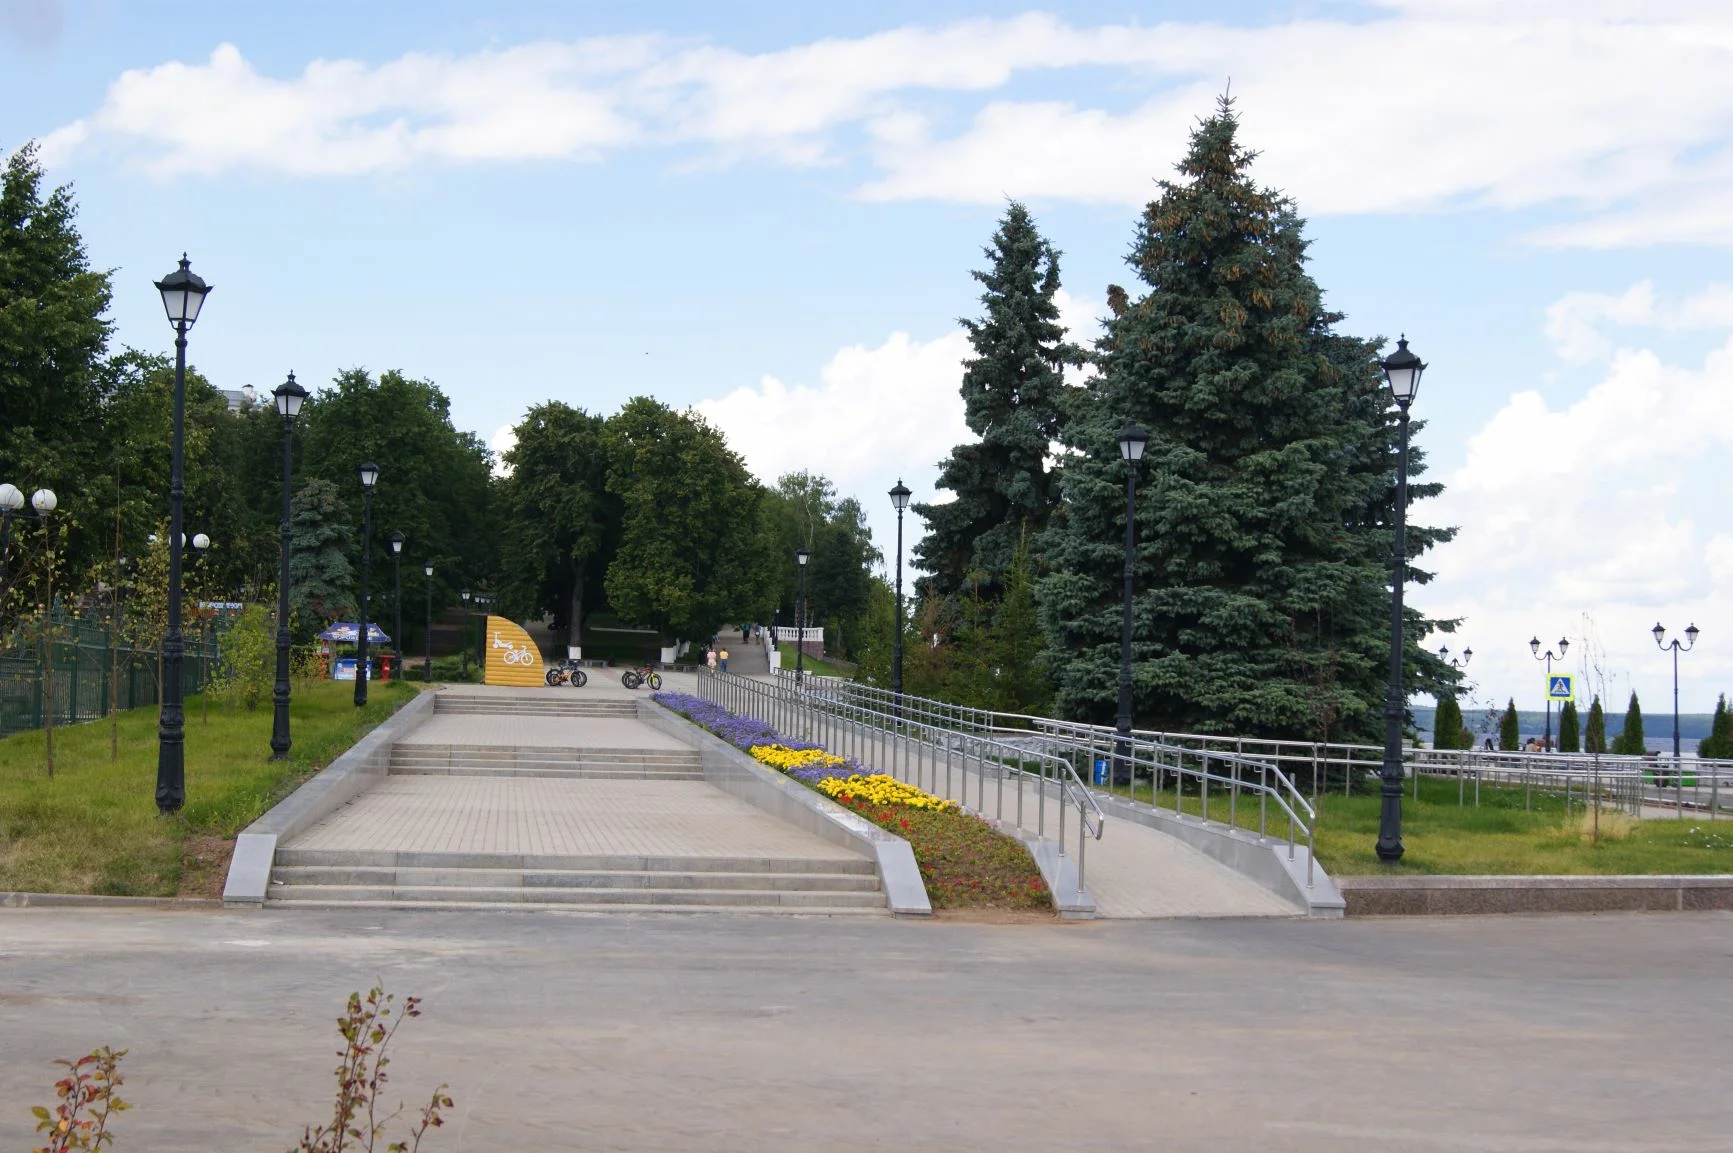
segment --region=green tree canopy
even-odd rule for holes
[[[1473,738],[1464,725],[1460,706],[1454,695],[1439,698],[1433,721],[1433,747],[1439,749],[1463,749],[1472,747]]]
[[[936,487],[955,493],[955,499],[944,504],[918,504],[912,510],[927,522],[927,533],[912,550],[916,565],[929,571],[928,591],[952,598],[969,586],[987,602],[999,599],[1024,531],[1039,532],[1046,527],[1058,496],[1049,462],[1052,446],[1066,424],[1068,390],[1062,378],[1062,365],[1082,363],[1083,352],[1066,341],[1055,296],[1060,286],[1059,253],[1042,237],[1025,205],[1012,201],[985,253],[991,267],[971,273],[983,286],[983,316],[964,320],[975,355],[967,361],[961,387],[967,424],[979,439],[956,447],[941,465]]]
[[[554,628],[568,630],[570,644],[581,645],[583,615],[602,601],[602,578],[620,533],[621,499],[607,490],[607,447],[603,419],[557,401],[532,407],[515,429],[517,443],[504,455],[511,472],[498,484],[501,515],[501,590],[506,611],[522,615],[552,614]]]
[[[303,637],[318,631],[335,620],[356,620],[356,571],[348,557],[357,531],[345,518],[345,510],[334,483],[318,478],[306,482],[293,496],[291,521],[292,539],[290,611]]]
[[[1512,697],[1500,719],[1499,732],[1499,748],[1505,751],[1517,751],[1521,744],[1520,720]]]
[[[795,553],[801,546],[809,549],[806,583],[808,618],[815,626],[834,627],[841,635],[827,637],[827,645],[848,656],[857,656],[864,641],[864,623],[869,602],[872,567],[882,556],[874,546],[863,509],[853,497],[839,499],[829,478],[802,471],[783,475],[766,495],[764,510],[766,534],[764,540],[777,581],[775,617],[785,623],[794,622],[800,575]]]
[[[776,577],[763,547],[762,489],[753,481],[740,457],[729,449],[721,435],[696,414],[677,412],[648,397],[633,398],[606,425],[609,467],[606,487],[623,502],[621,542],[604,580],[611,608],[625,620],[653,625],[678,637],[706,639],[723,625],[762,615],[772,600]]]
[[[1581,740],[1579,716],[1574,701],[1566,701],[1561,708],[1559,718],[1558,751],[1566,753],[1577,753],[1581,751]]]
[[[1306,269],[1302,223],[1288,199],[1253,182],[1230,100],[1223,99],[1216,113],[1196,127],[1180,173],[1145,210],[1129,261],[1149,291],[1135,302],[1113,289],[1115,311],[1097,351],[1102,375],[1090,381],[1062,438],[1064,503],[1048,536],[1041,600],[1061,713],[1105,721],[1113,713],[1118,662],[1126,474],[1116,441],[1121,427],[1135,421],[1151,433],[1137,512],[1134,630],[1135,712],[1140,723],[1171,729],[1317,739],[1375,740],[1381,732],[1389,640],[1389,561],[1393,539],[1396,412],[1380,381],[1376,343],[1341,335]],[[1410,609],[1405,630],[1405,688],[1435,694],[1453,692],[1457,675],[1418,642],[1435,624]],[[1410,525],[1408,557],[1417,557],[1450,532]],[[1414,483],[1409,500],[1433,496],[1440,486]],[[1423,453],[1412,452],[1410,473],[1423,472]],[[1410,566],[1408,580],[1423,583],[1430,574]]]

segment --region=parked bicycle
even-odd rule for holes
[[[574,688],[583,687],[587,682],[587,673],[574,661],[567,659],[547,668],[544,675],[545,684],[552,687],[564,684]]]
[[[634,690],[647,683],[653,691],[659,691],[662,687],[662,679],[659,673],[654,670],[648,661],[639,667],[624,670],[621,675],[621,682],[624,687]]]

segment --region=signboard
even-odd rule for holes
[[[1549,701],[1560,702],[1570,701],[1574,699],[1573,676],[1566,674],[1551,674],[1548,679],[1546,695]]]
[[[543,662],[538,649],[524,629],[506,618],[490,615],[486,617],[484,683],[517,686],[545,686]]]

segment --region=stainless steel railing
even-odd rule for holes
[[[932,731],[969,735],[1043,756],[1055,756],[1113,795],[1122,787],[1128,800],[1165,809],[1165,794],[1170,791],[1175,814],[1252,831],[1251,806],[1255,806],[1257,836],[1269,840],[1272,823],[1284,826],[1289,860],[1296,860],[1298,845],[1306,845],[1307,885],[1313,885],[1316,811],[1293,777],[1273,759],[1170,742],[1161,735],[1136,730],[1122,750],[1116,730],[1050,718],[997,712],[891,692],[875,686],[834,679],[813,683],[809,677],[804,691],[839,701],[842,708],[871,710]],[[1195,812],[1186,812],[1186,799],[1195,797]]]
[[[769,680],[703,671],[698,678],[698,694],[737,714],[762,721],[786,737],[818,744],[835,755],[851,758],[868,771],[886,774],[1043,839],[1054,839],[1062,857],[1074,849],[1078,892],[1085,887],[1087,842],[1102,839],[1106,817],[1095,794],[1080,777],[1072,760],[1057,752],[1026,748],[985,733],[936,724],[917,711],[882,707],[880,702],[846,691],[851,682],[780,675]],[[1075,836],[1067,836],[1074,817]]]

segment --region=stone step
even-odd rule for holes
[[[704,781],[704,774],[691,766],[572,766],[520,764],[516,765],[474,765],[470,764],[404,765],[393,761],[388,772],[395,776],[425,775],[478,777],[549,778],[607,780]]]
[[[632,701],[590,700],[551,697],[538,699],[516,697],[495,699],[481,698],[451,698],[441,694],[436,698],[435,713],[466,715],[544,715],[634,717],[638,714],[636,706]]]
[[[639,763],[698,766],[701,762],[700,754],[692,749],[660,749],[592,747],[559,747],[398,744],[391,749],[391,763],[418,764],[454,763],[485,764],[628,764]]]
[[[428,901],[413,899],[353,900],[294,899],[271,896],[268,901],[270,907],[315,910],[439,911],[452,912],[515,912],[557,915],[702,914],[737,916],[866,917],[891,915],[884,905],[851,907],[762,905],[714,906],[621,903],[611,904],[463,901]]]
[[[427,886],[298,885],[272,887],[268,900],[358,901],[469,902],[491,905],[510,904],[579,904],[599,906],[628,905],[703,907],[770,906],[793,907],[884,907],[884,896],[878,892],[716,889],[584,888],[580,889],[514,886]]]
[[[309,887],[348,886],[398,888],[462,887],[587,890],[602,889],[811,891],[858,893],[878,891],[876,875],[852,873],[784,873],[700,871],[600,871],[410,868],[307,865],[276,867],[273,872],[273,893]]]
[[[313,866],[364,868],[486,869],[490,870],[641,873],[653,872],[876,875],[875,862],[862,856],[805,858],[710,856],[695,857],[610,854],[574,855],[473,852],[431,852],[378,849],[337,850],[278,847],[273,863],[278,867]]]

